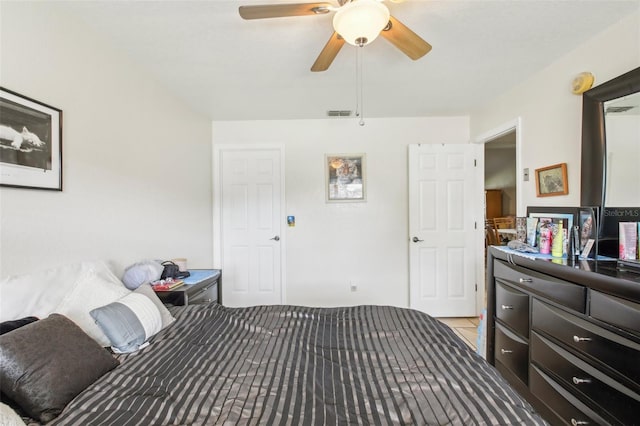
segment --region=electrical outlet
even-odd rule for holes
[[[529,181],[529,168],[524,168],[523,173],[523,181]]]
[[[351,292],[356,292],[357,290],[357,285],[352,283],[350,283],[350,288]]]

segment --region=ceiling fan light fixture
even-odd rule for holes
[[[347,43],[357,46],[362,46],[372,42],[388,24],[390,15],[388,8],[377,0],[353,0],[336,11],[333,20],[333,25],[335,30]]]

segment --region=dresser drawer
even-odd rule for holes
[[[501,279],[513,283],[517,286],[554,301],[581,313],[585,313],[586,303],[586,288],[582,286],[574,284],[543,274],[528,269],[513,265],[509,265],[497,259],[494,263],[494,275],[497,279]]]
[[[609,423],[604,420],[583,403],[578,400],[550,377],[533,365],[531,365],[529,377],[530,381],[529,387],[532,393],[535,395],[568,425],[604,425]]]
[[[608,375],[614,375],[617,380],[626,385],[636,392],[640,389],[640,345],[623,338],[566,312],[536,300],[532,301],[532,329],[556,340],[563,345],[572,349],[591,364],[606,371]]]
[[[632,302],[591,290],[590,293],[590,316],[594,318],[605,322],[619,328],[626,330],[640,336],[640,304]]]
[[[500,283],[496,283],[496,317],[509,326],[517,333],[526,338],[529,336],[529,296],[526,294]]]
[[[218,286],[217,282],[213,282],[205,287],[198,290],[198,292],[192,295],[188,295],[188,304],[204,304],[218,301]]]
[[[528,381],[528,343],[501,325],[496,323],[495,338],[495,359],[501,363],[510,370],[526,384]]]
[[[638,413],[640,413],[640,397],[618,383],[612,380],[596,369],[533,331],[530,342],[532,362],[564,385],[572,394],[577,395],[598,413],[608,413],[607,417],[615,418],[623,424],[631,424],[637,420]]]

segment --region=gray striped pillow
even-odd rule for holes
[[[111,346],[114,352],[121,353],[135,352],[145,346],[148,340],[162,329],[162,320],[159,310],[149,298],[141,294],[131,293],[117,301],[91,311],[90,314],[111,342]]]

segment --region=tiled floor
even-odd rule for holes
[[[437,318],[437,319],[450,327],[466,343],[473,349],[476,350],[477,329],[479,322],[479,318],[475,317],[469,318]]]

